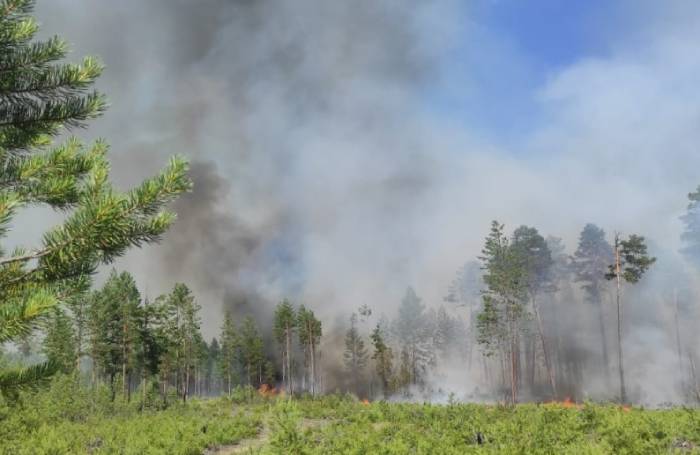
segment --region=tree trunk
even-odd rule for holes
[[[620,298],[621,290],[621,275],[620,256],[619,247],[616,240],[615,252],[616,268],[616,277],[617,291],[616,295],[617,311],[617,327],[618,349],[619,370],[620,390],[620,394],[621,402],[624,403],[627,401],[624,377],[623,354],[622,347],[621,324],[621,302]]]
[[[610,372],[608,351],[607,340],[604,321],[604,308],[602,299],[599,295],[597,301],[599,321],[599,326],[601,341],[603,361],[606,376],[609,382],[609,372]]]
[[[292,396],[293,390],[292,378],[291,369],[291,327],[288,326],[286,329],[286,355],[288,383],[288,392],[289,396]]]
[[[684,375],[683,368],[682,354],[681,343],[680,328],[679,321],[678,300],[677,291],[678,290],[674,289],[674,314],[676,334],[677,353],[678,357],[678,363],[680,376],[682,379]]]
[[[185,371],[183,385],[183,403],[187,401],[188,394],[189,390],[190,374],[190,369],[189,365],[185,364]]]
[[[692,393],[694,393],[696,401],[700,402],[700,389],[698,385],[696,373],[695,364],[692,353],[689,353],[688,356],[691,369],[691,380],[693,387]]]
[[[552,396],[555,400],[557,396],[556,380],[552,366],[547,344],[542,320],[537,302],[533,299],[533,307],[537,321],[538,325],[538,330],[541,341],[544,357],[545,365],[547,372],[550,384],[552,391]]]
[[[311,352],[310,367],[311,365],[311,379],[310,377],[311,393],[314,397],[316,393],[316,382],[315,359],[315,342],[312,335],[310,350]]]

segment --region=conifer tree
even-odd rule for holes
[[[316,370],[317,360],[316,358],[318,345],[322,334],[322,330],[321,321],[316,318],[312,310],[307,309],[302,304],[297,313],[297,323],[299,340],[305,352],[309,369],[310,386],[312,395],[316,395],[316,381],[317,375]]]
[[[392,349],[385,343],[385,335],[379,323],[377,325],[371,335],[372,345],[373,343],[374,351],[372,358],[375,362],[375,368],[382,385],[382,391],[384,398],[388,397],[391,391],[392,378],[393,372],[393,356]]]
[[[105,111],[106,101],[102,94],[88,90],[102,71],[102,65],[94,58],[87,57],[79,64],[60,63],[67,53],[66,42],[57,37],[36,42],[38,23],[31,16],[34,0],[0,0],[0,181],[0,238],[8,233],[11,222],[20,209],[40,204],[67,212],[65,221],[44,234],[41,244],[32,248],[17,248],[10,252],[0,249],[0,343],[16,340],[30,333],[39,321],[50,313],[53,307],[89,287],[89,277],[100,264],[110,262],[129,248],[159,239],[174,219],[174,215],[163,208],[165,204],[191,186],[186,174],[187,166],[183,159],[173,159],[162,173],[127,192],[119,192],[108,182],[107,145],[101,140],[87,147],[73,137],[60,145],[52,145],[52,138],[70,128],[78,127]],[[50,362],[22,369],[0,371],[0,391],[7,395],[20,388],[32,385],[56,371],[56,366]]]
[[[251,316],[247,316],[243,321],[240,330],[240,361],[246,374],[248,385],[254,385],[254,377],[259,386],[261,373],[265,361],[263,341],[255,321]]]
[[[47,358],[54,363],[64,372],[69,372],[73,370],[75,366],[76,340],[71,321],[62,309],[57,307],[53,310],[53,314],[48,319],[45,330],[45,336],[43,342],[43,351]]]
[[[483,297],[483,309],[479,316],[479,339],[487,348],[489,353],[498,352],[507,357],[509,361],[501,363],[508,369],[510,380],[510,392],[511,403],[517,402],[518,394],[520,349],[519,344],[522,325],[526,310],[523,304],[527,295],[527,275],[522,259],[516,250],[510,247],[510,243],[504,232],[504,226],[496,221],[493,221],[480,258],[485,272],[483,278],[486,287]]]
[[[289,301],[285,299],[276,306],[274,317],[274,335],[281,348],[283,371],[282,369],[283,379],[287,393],[291,394],[293,389],[292,382],[292,371],[291,367],[292,363],[292,338],[297,323],[295,311],[293,307]]]
[[[685,214],[680,218],[684,225],[684,231],[681,236],[682,244],[681,253],[692,263],[696,266],[700,266],[700,184],[695,191],[688,194],[688,203]]]
[[[609,270],[605,277],[609,280],[615,280],[616,284],[617,324],[619,377],[620,383],[620,397],[622,404],[627,401],[624,375],[621,322],[622,318],[621,297],[621,287],[622,281],[632,284],[638,283],[646,272],[657,259],[648,255],[644,237],[634,234],[630,235],[625,241],[617,232],[614,239],[614,263],[609,265]]]
[[[481,301],[481,293],[483,284],[481,264],[477,261],[472,260],[464,264],[458,271],[455,278],[448,287],[448,293],[443,300],[467,308],[466,336],[464,336],[467,346],[462,347],[466,349],[468,368],[471,368],[472,362],[474,344],[476,343],[478,313],[475,317]]]
[[[150,379],[158,374],[162,355],[165,353],[166,348],[163,343],[164,336],[163,331],[163,326],[165,313],[163,307],[157,303],[153,304],[147,299],[145,299],[143,305],[137,313],[136,324],[136,333],[137,339],[135,357],[141,372],[142,407],[146,405],[147,386]]]
[[[609,264],[614,261],[613,249],[606,239],[604,230],[591,223],[585,225],[579,237],[579,242],[572,261],[573,269],[575,273],[575,281],[582,284],[587,300],[597,308],[603,363],[607,374],[609,367],[608,349],[606,336],[602,293],[606,285],[605,275],[608,269]]]
[[[367,353],[364,342],[357,328],[357,323],[358,319],[357,314],[353,313],[350,319],[351,325],[346,333],[345,340],[344,362],[346,370],[352,377],[355,393],[359,394],[359,390],[360,378],[367,361]]]
[[[425,311],[425,307],[413,289],[408,287],[399,307],[397,319],[393,323],[393,332],[402,349],[408,353],[409,357],[410,384],[419,384],[429,364],[433,363],[433,355],[431,343],[432,328],[429,323],[429,318]]]
[[[221,352],[221,348],[216,338],[213,338],[209,344],[208,349],[209,355],[207,361],[205,372],[206,392],[208,396],[220,390],[218,372],[218,365],[220,364]]]
[[[178,375],[177,383],[181,386],[179,393],[184,403],[189,395],[190,378],[197,361],[197,342],[200,335],[199,331],[201,323],[199,312],[201,308],[195,301],[194,297],[189,288],[184,283],[177,283],[167,299],[167,305],[169,316],[168,330],[172,338],[172,344],[175,350],[175,356]]]
[[[552,268],[554,263],[549,248],[544,239],[534,227],[521,226],[514,231],[511,245],[516,259],[521,265],[524,276],[524,285],[537,326],[537,330],[540,340],[546,369],[553,397],[557,396],[556,380],[551,356],[538,299],[542,292],[554,292],[556,288],[553,281]],[[534,383],[535,361],[535,349],[532,345],[530,361],[530,382]]]
[[[443,360],[448,358],[451,353],[457,333],[457,323],[447,312],[444,306],[440,305],[436,314],[435,328],[434,341],[435,347],[440,356]]]
[[[221,341],[221,350],[220,350],[218,367],[223,379],[225,382],[226,392],[230,397],[232,390],[232,383],[235,372],[237,358],[240,347],[240,341],[229,309],[225,311],[223,326],[222,324],[220,337]]]
[[[129,376],[134,365],[135,355],[135,346],[138,339],[138,317],[140,301],[140,295],[133,278],[128,272],[118,273],[113,269],[102,289],[95,293],[90,308],[90,335],[94,364],[108,380],[114,397],[115,378],[121,373],[124,396],[128,395],[129,389]]]

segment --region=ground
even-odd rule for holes
[[[141,411],[133,404],[113,407],[109,409],[96,407],[88,413],[74,404],[50,405],[53,398],[41,397],[18,408],[4,408],[0,425],[0,453],[7,454],[237,454],[454,454],[477,453],[610,454],[700,453],[700,410],[684,408],[660,409],[623,408],[612,404],[524,404],[513,407],[473,404],[363,403],[350,396],[329,396],[318,399],[302,398],[262,397],[254,393],[240,393],[230,399],[226,398],[192,400],[186,404],[171,404],[168,409]]]

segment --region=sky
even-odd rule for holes
[[[176,280],[189,282],[205,307],[205,328],[215,330],[223,306],[241,307],[243,311],[268,311],[272,303],[285,296],[307,303],[328,319],[366,303],[390,312],[409,284],[429,303],[440,303],[457,268],[476,257],[493,218],[513,229],[520,224],[535,225],[543,234],[562,237],[571,253],[583,224],[594,221],[608,231],[639,232],[672,256],[677,251],[686,194],[700,184],[699,121],[700,2],[610,1],[427,0],[410,5],[400,0],[316,1],[151,0],[145,1],[37,0],[43,36],[59,33],[73,45],[72,58],[99,54],[107,68],[97,87],[111,98],[111,110],[78,135],[85,138],[104,137],[110,142],[114,180],[125,188],[159,169],[170,154],[181,153],[191,158],[196,190],[175,206],[180,219],[160,245],[133,252],[115,265],[132,270],[145,294],[165,292]],[[33,213],[22,218],[19,243],[42,232],[43,222],[56,220],[51,213]]]

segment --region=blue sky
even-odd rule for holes
[[[452,119],[458,119],[471,130],[505,145],[513,146],[538,123],[540,107],[536,99],[539,90],[554,73],[585,58],[605,56],[614,45],[616,37],[627,28],[625,11],[630,6],[623,3],[600,0],[573,1],[555,0],[522,1],[518,0],[476,0],[462,5],[463,20],[453,46],[445,55],[442,84],[430,97],[436,107]]]

